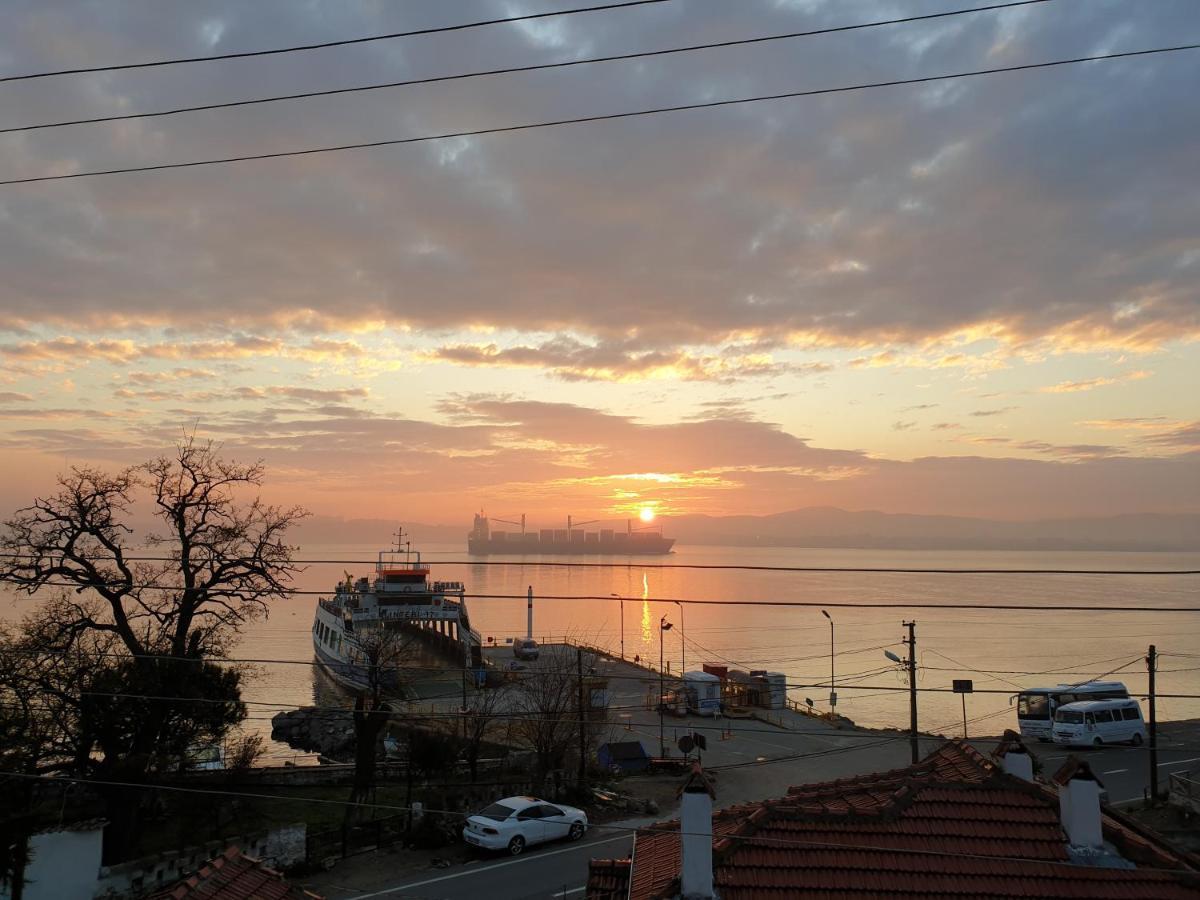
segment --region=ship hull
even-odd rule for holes
[[[468,553],[472,555],[502,554],[507,555],[608,555],[616,556],[645,555],[665,555],[670,553],[675,542],[675,538],[662,538],[656,536],[622,541],[583,541],[525,542],[514,540],[499,540],[468,538]]]

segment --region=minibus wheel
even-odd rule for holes
[[[1098,736],[1093,739],[1092,744],[1094,748],[1098,749],[1103,746],[1103,740]]]
[[[1131,742],[1134,747],[1143,745],[1143,737],[1140,732],[1136,732],[1133,737]]]

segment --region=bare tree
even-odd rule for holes
[[[400,694],[403,685],[402,668],[411,655],[415,639],[410,633],[379,623],[372,626],[359,625],[351,641],[351,653],[365,673],[366,682],[356,693],[353,720],[355,735],[355,768],[350,803],[370,803],[374,800],[379,740],[392,712],[389,701]],[[347,821],[355,819],[362,807],[349,806],[347,810]]]
[[[263,464],[243,465],[221,459],[211,443],[188,438],[177,445],[175,453],[113,475],[91,468],[75,468],[58,479],[59,492],[20,510],[6,523],[0,546],[7,556],[0,566],[0,580],[32,595],[55,584],[101,599],[105,605],[103,617],[80,605],[75,620],[64,624],[69,632],[96,631],[115,633],[131,656],[197,657],[222,651],[244,623],[266,613],[269,601],[285,596],[289,579],[298,571],[292,560],[294,548],[282,542],[286,532],[307,513],[297,507],[286,509],[266,505],[257,496],[245,505],[238,502],[237,492],[262,486]],[[135,556],[131,515],[142,490],[150,496],[160,527],[145,537],[145,545],[163,554],[157,561]]]
[[[109,780],[137,781],[168,756],[182,753],[181,742],[199,734],[218,738],[245,715],[239,699],[240,674],[204,661],[226,651],[246,623],[267,613],[271,601],[283,596],[297,568],[293,562],[294,548],[283,542],[287,531],[306,514],[299,508],[281,509],[241,495],[262,486],[263,464],[244,465],[221,459],[212,444],[187,437],[170,454],[111,475],[94,468],[75,468],[59,477],[57,492],[17,511],[0,532],[0,581],[32,596],[50,588],[69,590],[25,624],[21,640],[28,655],[84,661],[83,677],[74,685],[56,682],[57,665],[18,689],[49,702],[59,701],[72,708],[76,768],[89,773],[98,767]],[[126,794],[110,796],[114,828],[105,833],[129,840],[137,804]],[[132,524],[141,505],[148,505],[158,526],[138,541]]]
[[[541,785],[551,772],[563,768],[572,748],[577,746],[582,725],[579,705],[580,681],[574,667],[563,658],[544,660],[543,668],[524,673],[514,688],[513,711],[515,732],[534,750],[537,766],[534,779]],[[595,655],[585,652],[581,667],[585,673],[595,668]]]
[[[466,706],[464,713],[463,740],[463,753],[469,768],[472,783],[477,779],[479,759],[485,742],[492,731],[503,710],[510,699],[510,691],[505,687],[477,690]]]

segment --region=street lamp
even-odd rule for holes
[[[674,601],[679,608],[680,618],[681,654],[681,662],[680,675],[683,676],[686,671],[686,642],[684,624],[683,606],[682,601]]]
[[[621,659],[625,660],[624,639],[623,606],[624,602],[624,599],[620,594],[612,593],[609,595],[619,600],[620,618],[620,651]]]
[[[830,687],[830,708],[831,720],[834,715],[837,699],[835,687],[835,655],[834,632],[834,622],[832,618],[826,610],[821,610],[822,615],[828,619],[830,624],[830,652],[831,658],[830,662],[831,666]]]
[[[658,703],[660,723],[660,756],[666,756],[664,720],[664,697],[665,693],[664,674],[664,633],[674,627],[667,620],[664,614],[660,620],[660,664],[659,668],[660,678],[660,694]]]

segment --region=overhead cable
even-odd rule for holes
[[[370,83],[355,86],[302,92],[170,108],[162,110],[93,117],[0,128],[0,134],[170,116],[207,111],[380,90],[574,67],[593,64],[624,61],[751,45],[922,21],[1045,3],[1052,0],[1016,0],[1004,3],[840,26],[673,47],[653,50],[590,57],[556,62],[496,68],[394,81]]]
[[[1119,52],[921,77],[862,83],[842,86],[648,108],[637,110],[581,116],[410,137],[312,147],[303,149],[211,158],[188,161],[92,170],[0,180],[0,186],[82,179],[108,175],[142,173],[224,165],[233,163],[303,157],[355,150],[424,143],[449,139],[519,132],[590,123],[648,117],[662,114],[734,106],[760,102],[853,92],[882,88],[930,83],[996,74],[1035,70],[1109,60],[1123,59],[1200,49],[1200,42],[1173,46]]]
[[[663,3],[670,0],[627,0],[625,1],[557,11],[528,14],[412,30],[371,35],[354,38],[267,49],[188,57],[178,57],[146,62],[115,64],[0,76],[0,82],[23,81],[58,76],[159,67],[283,54],[458,31],[502,24]]]

